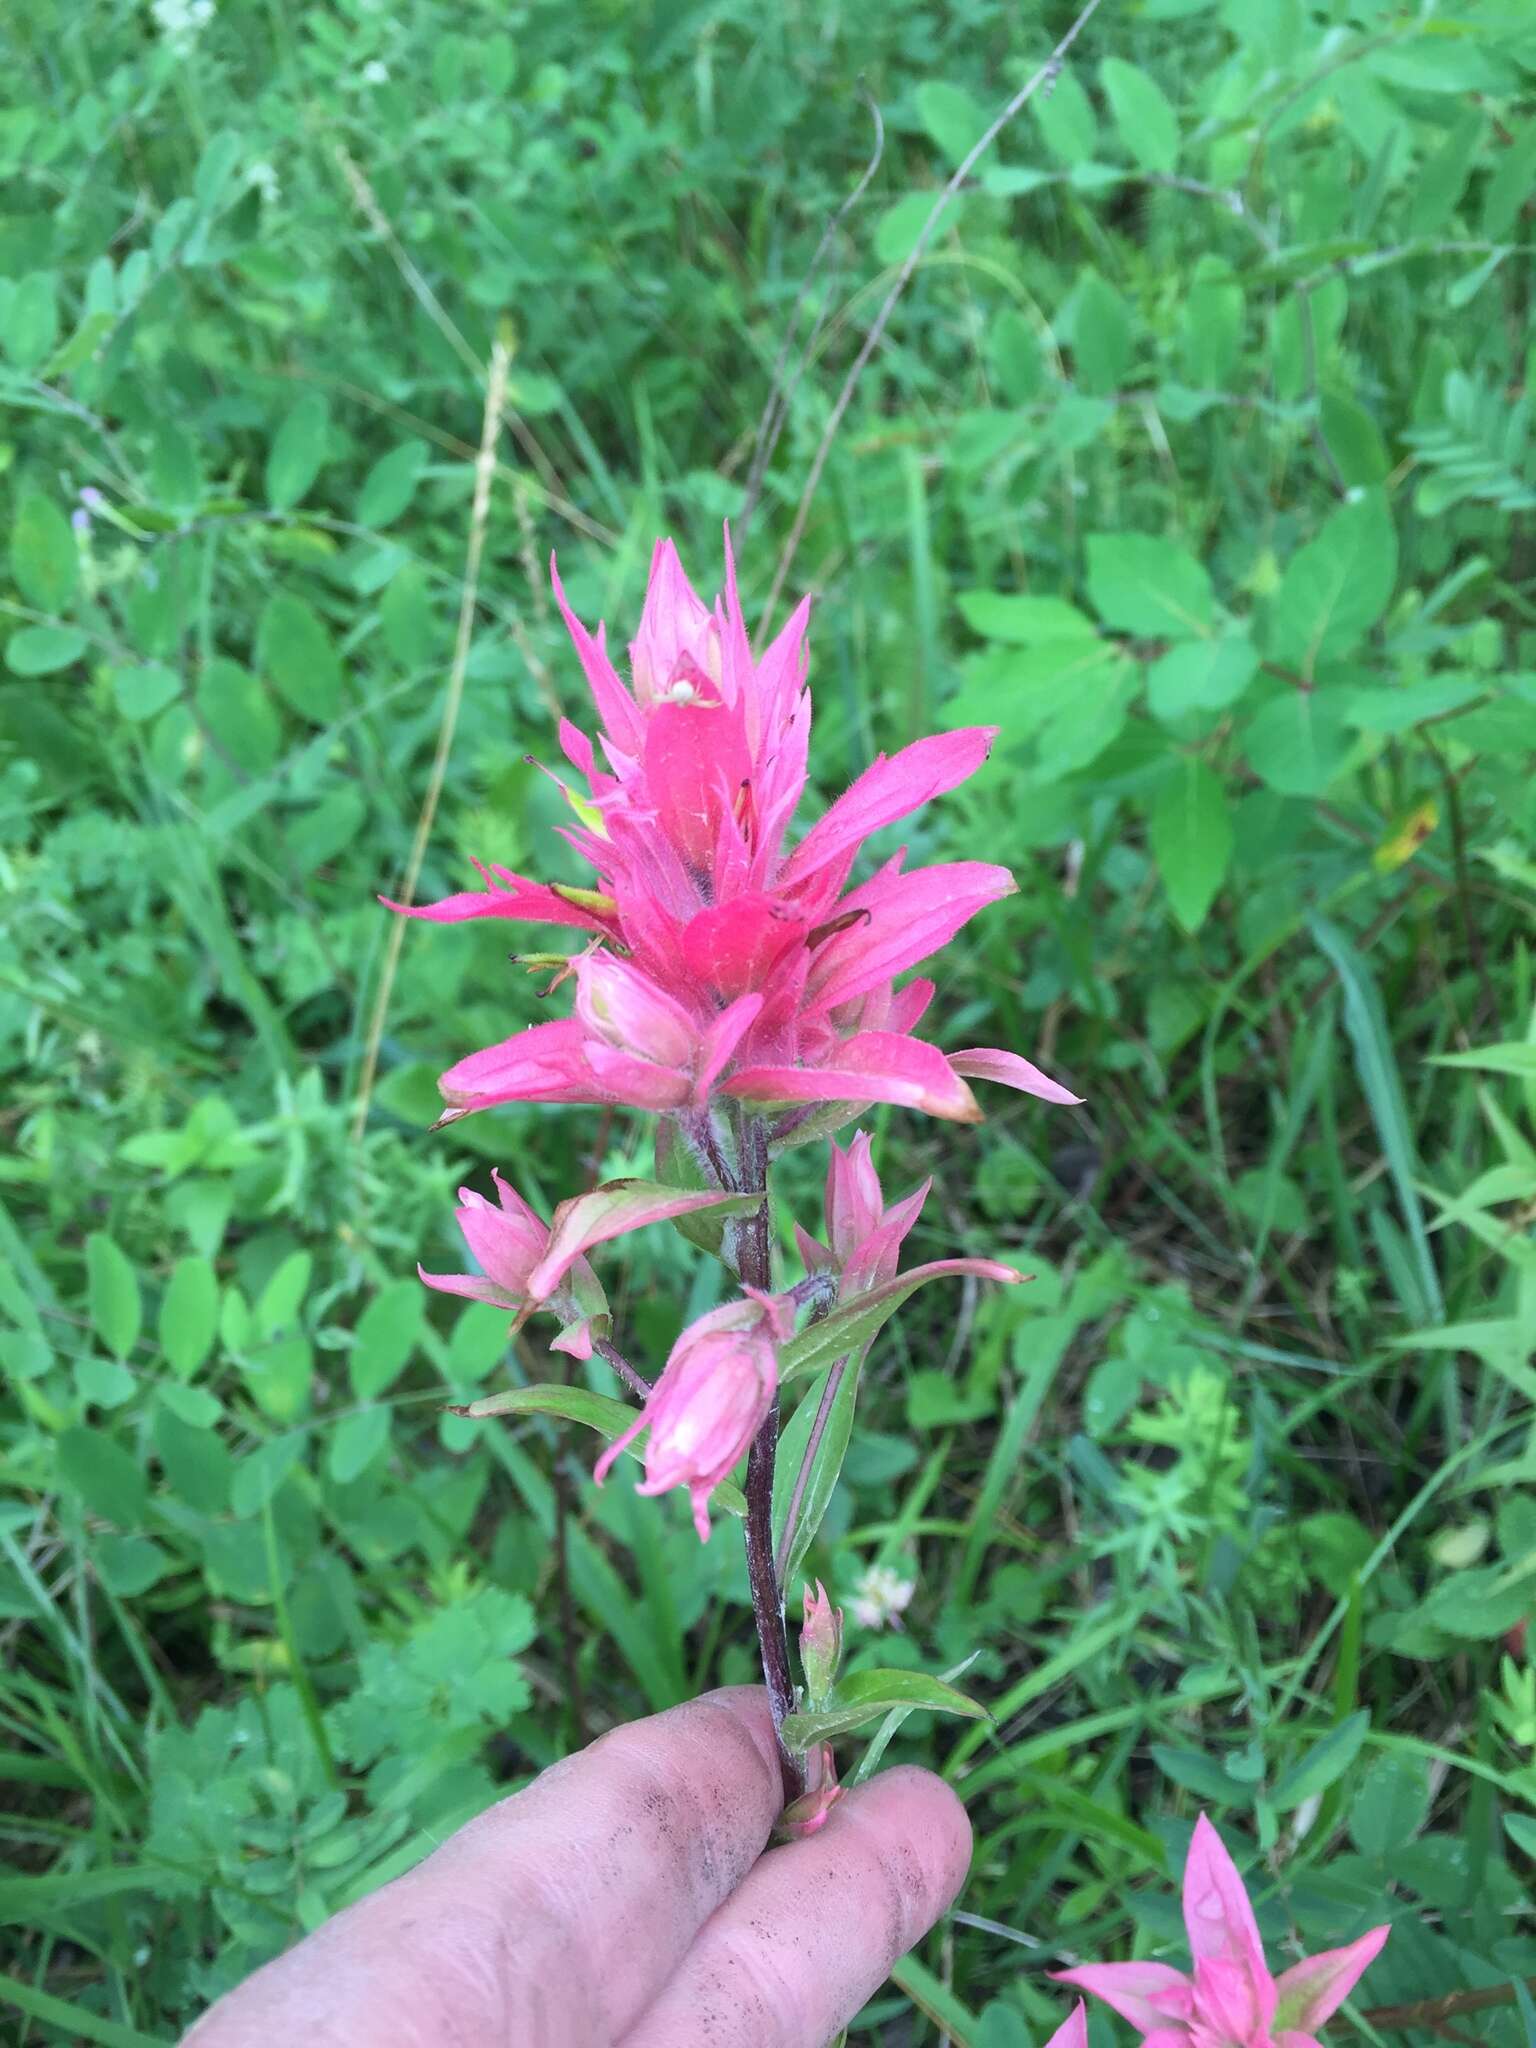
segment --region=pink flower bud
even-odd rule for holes
[[[774,1833],[780,1842],[804,1839],[820,1830],[825,1824],[833,1807],[843,1797],[843,1788],[837,1783],[832,1744],[824,1743],[806,1753],[805,1760],[807,1791],[785,1808],[775,1824]]]
[[[654,548],[648,588],[636,636],[630,647],[632,677],[636,699],[646,710],[659,702],[718,701],[722,665],[719,629],[715,617],[694,592],[670,540],[662,540]]]
[[[858,1246],[880,1225],[883,1212],[882,1188],[871,1158],[870,1138],[865,1131],[856,1132],[846,1152],[833,1141],[825,1191],[825,1207],[828,1241],[839,1265],[844,1264]]]
[[[488,1278],[511,1294],[523,1293],[529,1273],[543,1255],[549,1241],[549,1228],[493,1167],[492,1176],[499,1199],[498,1207],[470,1188],[461,1189],[457,1220],[471,1252]]]
[[[821,1582],[817,1580],[814,1590],[806,1586],[804,1596],[804,1620],[799,1641],[801,1663],[812,1708],[819,1708],[831,1692],[836,1680],[842,1649],[842,1612],[832,1606]]]
[[[692,1066],[701,1036],[688,1012],[645,975],[611,953],[601,950],[581,956],[574,965],[578,984],[576,1012],[586,1030],[596,1038],[630,1056],[665,1067],[686,1070]]]
[[[776,1338],[785,1333],[785,1316],[772,1298],[755,1295],[707,1313],[680,1335],[662,1373],[631,1428],[604,1452],[594,1474],[601,1484],[617,1457],[643,1428],[649,1427],[645,1480],[636,1490],[651,1496],[681,1485],[688,1488],[700,1541],[709,1539],[708,1498],[749,1448],[777,1393]]]
[[[593,1339],[589,1324],[594,1316],[608,1316],[607,1302],[589,1262],[579,1253],[595,1236],[579,1236],[574,1246],[567,1240],[563,1258],[551,1287],[534,1292],[529,1281],[550,1250],[551,1230],[494,1168],[497,1205],[470,1188],[460,1188],[456,1215],[463,1237],[481,1272],[469,1274],[433,1274],[418,1266],[421,1281],[435,1290],[505,1309],[517,1317],[517,1327],[535,1309],[548,1309],[564,1326],[551,1347],[578,1357],[590,1357]]]

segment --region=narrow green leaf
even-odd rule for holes
[[[989,1261],[943,1260],[916,1267],[846,1303],[781,1347],[779,1357],[780,1383],[833,1364],[840,1357],[863,1350],[894,1313],[919,1288],[932,1279],[975,1271],[982,1277],[1000,1279],[1013,1269],[999,1269]],[[1026,1276],[1011,1274],[1016,1281]]]
[[[848,1674],[835,1688],[831,1704],[823,1712],[794,1714],[786,1718],[782,1732],[787,1746],[803,1752],[820,1743],[844,1735],[896,1708],[940,1712],[978,1720],[990,1719],[985,1708],[936,1677],[911,1671],[878,1669]]]
[[[1430,1249],[1417,1187],[1418,1169],[1414,1141],[1391,1035],[1378,991],[1365,961],[1341,929],[1316,915],[1309,921],[1317,942],[1337,972],[1344,995],[1344,1016],[1359,1078],[1376,1127],[1408,1233],[1418,1283],[1419,1301],[1408,1305],[1416,1323],[1443,1321],[1444,1309],[1438,1275]]]
[[[808,1392],[781,1438],[775,1474],[773,1529],[775,1557],[779,1554],[795,1484],[802,1470],[812,1428],[833,1373],[838,1381],[830,1396],[825,1425],[808,1474],[782,1578],[787,1593],[792,1599],[802,1565],[835,1492],[850,1440],[857,1402],[862,1359],[841,1361],[829,1369]]]

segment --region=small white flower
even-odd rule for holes
[[[169,46],[180,51],[188,50],[215,14],[214,0],[151,0],[150,13],[156,29]]]
[[[904,1579],[890,1566],[874,1565],[867,1569],[857,1582],[849,1602],[850,1613],[858,1625],[871,1630],[887,1626],[900,1627],[899,1618],[909,1604],[916,1590],[916,1581]]]
[[[258,192],[263,203],[269,205],[275,204],[280,194],[280,183],[277,172],[270,161],[258,160],[249,166],[246,173],[247,184]]]
[[[387,66],[381,59],[373,59],[364,65],[360,74],[363,82],[369,85],[381,85],[388,82],[390,74]]]

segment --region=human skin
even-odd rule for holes
[[[818,1833],[784,1846],[767,1846],[783,1795],[771,1719],[762,1690],[735,1687],[611,1731],[460,1830],[415,1870],[348,1909],[223,1998],[188,2034],[190,2048],[629,2048],[823,2048],[954,1899],[968,1870],[971,1831],[960,1801],[942,1781],[921,1769],[895,1768],[846,1793]]]

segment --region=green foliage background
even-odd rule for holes
[[[426,1298],[413,1268],[453,1269],[452,1189],[500,1162],[534,1201],[647,1162],[626,1116],[508,1110],[428,1137],[440,1067],[539,1014],[498,930],[407,931],[365,1135],[349,1133],[395,886],[426,789],[460,596],[485,362],[500,321],[516,341],[462,710],[423,890],[465,886],[470,855],[558,873],[560,796],[524,759],[583,698],[544,580],[552,546],[578,609],[625,641],[658,531],[713,589],[722,516],[739,518],[780,345],[798,319],[783,427],[742,546],[748,601],[762,602],[842,377],[950,169],[1071,18],[1058,4],[691,5],[35,0],[15,18],[0,136],[0,385],[9,570],[0,571],[0,1115],[0,1749],[4,1982],[25,2042],[163,2042],[231,1981],[576,1740],[751,1668],[744,1578],[730,1527],[701,1550],[681,1506],[589,1485],[591,1443],[546,1422],[467,1423],[442,1403],[554,1370],[491,1310]],[[938,724],[992,720],[1004,736],[984,776],[912,824],[913,857],[976,850],[1015,866],[1022,893],[971,928],[945,968],[952,1042],[1016,1045],[1078,1086],[1081,1113],[994,1095],[980,1135],[878,1116],[888,1187],[940,1176],[914,1256],[996,1249],[1040,1276],[1013,1298],[923,1296],[876,1352],[842,1489],[810,1561],[843,1598],[874,1563],[916,1582],[904,1633],[856,1637],[856,1661],[959,1667],[997,1719],[959,1734],[915,1716],[896,1745],[945,1769],[971,1806],[979,1849],[961,1914],[906,1963],[854,2037],[1031,2048],[1063,2012],[1043,1973],[1063,1957],[1180,1952],[1168,1881],[1202,1806],[1241,1851],[1277,1956],[1397,1923],[1361,2002],[1404,2002],[1535,1972],[1536,1684],[1522,1633],[1536,1596],[1536,1046],[1529,933],[1536,881],[1536,462],[1529,443],[1536,27],[1521,0],[1106,0],[1056,89],[1010,127],[945,214],[835,442],[787,587],[812,587],[820,788]],[[601,1258],[636,1353],[655,1358],[720,1280],[664,1228]],[[799,302],[818,242],[872,148],[860,81],[885,121],[881,162]],[[1482,2012],[1465,2038],[1536,2043],[1530,2002]],[[816,1222],[816,1162],[792,1157],[778,1220]]]

